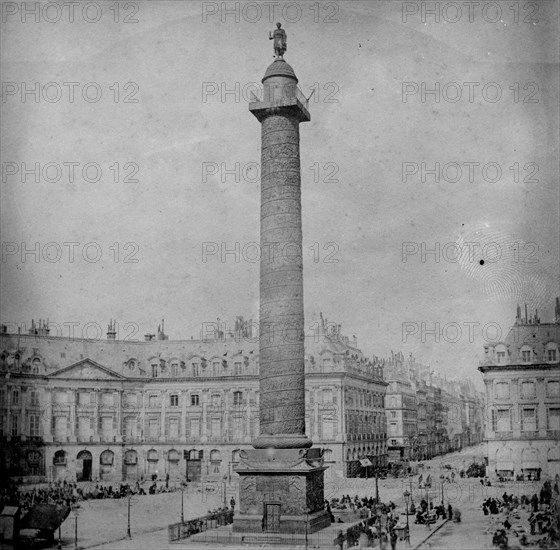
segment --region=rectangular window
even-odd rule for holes
[[[11,401],[12,405],[18,405],[19,403],[19,390],[13,389],[12,392],[12,399]]]
[[[152,408],[156,408],[157,406],[157,395],[150,395],[149,398],[149,407]]]
[[[548,361],[551,362],[555,362],[557,359],[557,353],[556,349],[549,349],[548,352]]]
[[[152,376],[153,378],[158,377],[158,368],[157,364],[152,364],[151,367],[152,372]]]
[[[177,418],[170,418],[169,421],[169,429],[168,436],[172,439],[178,439],[179,435],[179,419]]]
[[[502,352],[497,352],[497,362],[500,363],[505,363],[505,352],[501,351]]]
[[[1,388],[0,391],[0,405],[4,405],[6,400],[6,392],[4,388]]]
[[[221,363],[218,361],[214,361],[212,365],[213,365],[213,374],[214,376],[218,376],[220,373],[220,367]]]
[[[396,418],[396,411],[390,411],[390,417],[392,418]]]
[[[32,437],[39,437],[40,435],[40,417],[37,415],[30,415],[29,418],[29,436]]]
[[[219,419],[212,419],[211,422],[211,436],[214,437],[219,437],[221,434],[221,420]]]
[[[171,394],[170,397],[170,406],[175,407],[179,406],[179,398],[178,394]]]
[[[531,358],[531,351],[529,350],[523,350],[522,353],[522,361],[525,362],[530,362]]]
[[[190,436],[193,437],[199,437],[200,435],[200,419],[198,418],[191,418],[190,421]]]
[[[198,394],[195,394],[191,395],[191,406],[199,406],[199,396]]]
[[[102,430],[102,436],[106,438],[108,437],[112,437],[113,433],[113,418],[110,416],[103,416],[102,419],[101,432]]]
[[[507,382],[498,382],[495,386],[496,398],[509,398],[509,383]]]
[[[199,375],[199,363],[193,362],[192,365],[192,369],[193,377],[198,377]]]
[[[133,393],[128,393],[126,396],[126,404],[128,408],[136,407],[138,402],[137,395]]]
[[[547,421],[549,430],[553,430],[560,431],[560,408],[556,407],[552,407],[548,409],[548,417]]]
[[[159,437],[160,424],[159,419],[154,418],[150,418],[149,421],[149,437],[154,438]]]
[[[126,417],[124,420],[124,435],[128,437],[134,437],[136,434],[137,420],[133,417]]]
[[[114,405],[114,398],[113,393],[108,392],[104,392],[102,395],[102,405],[105,406],[110,407]]]
[[[537,417],[535,408],[528,408],[524,407],[522,410],[522,423],[521,427],[522,431],[537,431]]]
[[[502,432],[507,431],[511,431],[511,424],[510,413],[509,409],[497,409],[497,431]]]
[[[30,391],[30,405],[33,406],[37,406],[39,403],[38,396],[38,392],[36,391]]]
[[[59,440],[66,437],[67,433],[67,418],[63,416],[53,417],[54,423],[55,433],[55,437]]]
[[[211,469],[213,474],[219,474],[220,472],[220,464],[222,463],[215,461],[217,462],[211,462]]]
[[[58,404],[67,404],[68,400],[67,397],[67,393],[64,391],[57,391],[55,394],[55,402]]]
[[[547,384],[547,396],[550,397],[559,397],[560,395],[560,382],[556,381],[548,381]]]
[[[220,400],[221,402],[220,395],[218,394],[212,394],[211,397],[211,403],[213,407],[219,407],[220,405]]]
[[[243,397],[243,395],[241,391],[237,391],[233,393],[233,404],[236,405],[242,405]]]
[[[171,376],[176,378],[178,375],[178,364],[174,363],[171,366]]]
[[[536,393],[535,383],[531,381],[525,381],[527,382],[522,382],[521,387],[521,394],[522,398],[534,398],[536,394],[535,391]]]
[[[17,415],[11,415],[11,421],[10,432],[11,436],[17,436],[19,431],[18,429],[18,425],[19,419]]]
[[[81,415],[78,419],[78,434],[80,438],[89,438],[91,434],[90,429],[91,431],[91,423],[89,418]]]
[[[241,362],[235,362],[234,365],[234,375],[241,375],[242,373],[241,364],[242,366]]]

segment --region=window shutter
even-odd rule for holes
[[[79,418],[77,414],[76,413],[75,420],[75,425],[74,423],[75,433],[78,434],[79,432]]]
[[[113,431],[116,432],[117,430],[117,417],[115,416],[113,416]]]
[[[71,421],[70,417],[66,417],[66,435],[69,435],[71,432]]]
[[[538,405],[536,405],[534,410],[535,418],[535,429],[538,430],[539,430],[539,420],[538,409]]]
[[[319,414],[317,426],[317,435],[319,440],[322,440],[323,435],[322,434],[323,415],[321,414]]]
[[[168,417],[167,416],[164,420],[164,435],[167,437],[169,433],[170,418]]]
[[[206,426],[207,434],[205,435],[210,436],[211,434],[211,424],[212,420],[209,414],[206,418]]]

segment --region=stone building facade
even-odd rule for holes
[[[560,471],[560,304],[556,298],[555,323],[541,323],[537,312],[532,316],[522,315],[519,307],[514,325],[504,341],[485,346],[485,357],[479,368],[483,375],[488,405],[486,411],[486,451],[490,477],[515,478],[519,476],[533,479],[537,476],[553,479]]]
[[[118,481],[150,478],[154,473],[162,480],[168,473],[171,480],[212,481],[235,479],[240,449],[249,448],[259,429],[258,342],[244,322],[238,322],[233,332],[221,331],[217,324],[215,332],[198,340],[169,340],[161,327],[156,337],[147,334],[146,341],[118,340],[113,324],[109,327],[107,339],[93,340],[50,336],[47,325],[33,326],[30,334],[0,333],[0,437],[1,441],[0,466],[3,475],[52,480],[56,479]],[[385,384],[382,366],[366,359],[353,342],[341,334],[339,325],[333,327],[321,318],[318,330],[306,339],[305,351],[306,391],[306,432],[316,445],[325,449],[325,461],[334,476],[359,475],[359,459],[368,457],[380,464],[386,464],[386,421],[384,408]]]

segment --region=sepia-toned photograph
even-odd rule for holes
[[[560,545],[560,0],[0,0],[0,550],[245,550],[268,548],[275,550],[554,550]]]

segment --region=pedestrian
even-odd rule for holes
[[[391,548],[392,550],[396,550],[397,540],[397,534],[395,530],[393,528],[390,533],[390,540]]]
[[[341,549],[339,550],[343,550],[345,539],[345,537],[342,531],[339,531],[339,533],[337,537],[335,538],[334,543]]]
[[[448,509],[448,516],[449,520],[452,520],[453,516],[453,509],[451,505],[452,504],[448,504],[447,511]]]
[[[167,490],[169,487],[169,480],[170,478],[169,473],[166,473],[165,482],[165,486]]]

